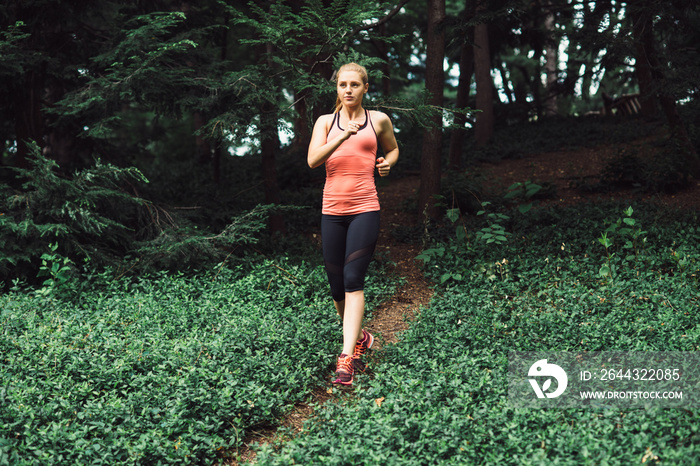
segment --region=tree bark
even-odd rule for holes
[[[545,62],[544,66],[546,75],[546,93],[544,105],[544,110],[545,116],[554,116],[558,113],[557,108],[557,94],[556,90],[557,78],[558,44],[555,35],[555,17],[549,2],[545,2],[544,8],[545,12],[545,17],[544,28],[547,33],[544,46],[545,52]]]
[[[681,117],[677,109],[675,97],[669,93],[665,75],[665,66],[658,57],[654,46],[653,31],[653,22],[643,18],[649,14],[648,6],[642,0],[635,2],[631,2],[631,11],[642,24],[640,32],[643,40],[639,41],[635,40],[638,51],[642,58],[648,65],[651,72],[651,83],[650,88],[656,90],[659,103],[669,125],[672,138],[676,140],[684,154],[688,172],[695,177],[700,177],[700,158],[691,141]]]
[[[441,112],[436,112],[431,119],[431,125],[424,133],[421,162],[421,174],[419,198],[419,214],[422,218],[424,211],[431,219],[436,219],[439,213],[436,204],[440,188],[442,144],[442,117]],[[431,95],[429,103],[436,107],[442,107],[443,103],[444,75],[443,65],[445,52],[445,37],[442,25],[446,17],[445,0],[428,0],[428,26],[426,38],[427,47],[426,68],[426,88]]]
[[[262,105],[260,116],[260,132],[261,158],[265,197],[266,204],[281,204],[281,198],[276,168],[276,154],[280,146],[279,134],[277,124],[278,118],[274,102],[267,102]],[[269,226],[272,234],[277,233],[286,234],[286,227],[283,217],[278,213],[273,212],[269,218]],[[267,56],[271,57],[272,44],[267,43]],[[271,61],[268,57],[268,65],[272,67]]]
[[[636,8],[636,4],[633,1],[630,7],[630,15],[633,22],[633,30],[635,57],[635,72],[638,82],[640,94],[641,115],[648,118],[653,118],[657,116],[658,102],[654,88],[654,81],[652,69],[647,53],[653,46],[653,19],[648,9],[642,9]]]
[[[493,135],[494,127],[493,86],[491,75],[490,54],[488,32],[488,25],[484,22],[475,25],[474,54],[474,69],[476,85],[476,107],[479,112],[476,114],[475,129],[475,138],[478,146],[482,146],[490,142]],[[478,0],[477,5],[477,14],[487,8],[484,0]]]
[[[280,145],[276,117],[274,110],[271,105],[265,105],[260,115],[261,127],[261,158],[266,204],[281,204],[281,198],[276,168],[276,154]],[[272,213],[269,218],[269,224],[271,233],[286,233],[286,227],[283,217],[277,213]]]
[[[466,38],[461,48],[459,67],[460,67],[460,72],[456,104],[456,108],[462,110],[467,109],[470,90],[471,80],[474,68],[474,50],[470,40]],[[459,171],[462,167],[462,155],[465,137],[467,132],[465,125],[467,121],[467,115],[462,113],[456,113],[454,119],[454,124],[458,127],[453,130],[450,138],[449,157],[449,166],[451,170]]]

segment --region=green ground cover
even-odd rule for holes
[[[511,407],[507,390],[507,355],[509,350],[576,351],[581,350],[696,351],[700,350],[700,231],[696,212],[677,212],[644,204],[629,210],[619,204],[548,210],[532,210],[523,216],[513,212],[507,230],[513,234],[504,244],[479,242],[475,235],[442,241],[424,254],[427,272],[440,286],[432,303],[374,366],[372,375],[361,376],[354,392],[320,407],[305,431],[290,441],[261,447],[256,461],[261,465],[314,464],[334,465],[499,464],[697,464],[700,460],[700,428],[697,422],[697,405],[686,409],[608,410],[578,409],[536,410]],[[478,225],[468,225],[470,231],[478,231]]]
[[[576,350],[697,351],[700,347],[700,230],[696,212],[679,212],[651,205],[594,204],[565,209],[534,209],[522,214],[516,209],[498,217],[471,216],[457,236],[452,223],[431,233],[440,239],[422,254],[427,275],[438,283],[434,300],[409,327],[398,344],[387,346],[368,374],[359,376],[355,390],[319,407],[303,435],[260,448],[257,464],[620,464],[637,463],[696,464],[700,459],[700,437],[696,408],[632,410],[536,410],[511,407],[506,389],[507,353],[511,350]],[[328,382],[341,332],[330,305],[323,268],[297,259],[255,260],[248,264],[192,275],[165,273],[139,278],[111,280],[104,274],[70,286],[73,293],[58,293],[59,282],[37,291],[14,289],[0,297],[0,464],[213,464],[234,453],[252,427],[276,423],[295,401],[307,400],[312,387]],[[376,267],[367,282],[368,308],[393,292],[392,280]],[[495,218],[507,233],[507,241],[490,242],[482,233]],[[450,215],[460,229],[460,218]]]
[[[341,333],[330,302],[323,267],[302,262],[257,260],[254,264],[189,276],[166,274],[137,279],[108,280],[100,277],[78,286],[70,298],[17,289],[0,297],[0,465],[54,464],[211,464],[238,448],[250,427],[273,423],[296,402],[306,398],[314,385],[325,383],[331,372]],[[372,305],[394,292],[389,279],[375,268],[366,294]]]

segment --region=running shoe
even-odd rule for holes
[[[362,332],[362,338],[356,342],[354,353],[353,355],[355,359],[353,361],[355,371],[364,372],[366,365],[361,359],[365,354],[372,347],[374,340],[374,338],[372,334],[363,329]]]
[[[342,354],[338,357],[337,364],[337,368],[335,374],[335,378],[332,383],[336,384],[347,385],[351,385],[353,381],[355,355],[350,355]]]

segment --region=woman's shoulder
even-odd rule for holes
[[[388,124],[390,129],[391,125],[391,121],[389,116],[382,112],[377,110],[370,110],[370,117],[374,125],[381,128]]]
[[[317,124],[323,124],[327,126],[329,126],[332,122],[336,114],[337,113],[330,113],[328,114],[324,114],[319,116],[316,121]]]
[[[389,120],[389,116],[384,113],[380,111],[376,110],[369,110],[371,118],[375,121],[388,120]]]
[[[335,115],[335,113],[332,113],[328,114],[324,114],[319,116],[316,121],[314,127],[324,128],[328,133],[328,129],[329,130]]]
[[[318,117],[317,121],[329,120],[329,121],[333,119],[336,114],[337,113],[330,113],[328,114],[323,114]]]

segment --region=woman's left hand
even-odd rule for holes
[[[386,161],[384,157],[379,157],[378,159],[377,157],[377,162],[376,166],[378,170],[380,176],[384,177],[385,176],[389,175],[390,170],[391,166],[388,161]]]

